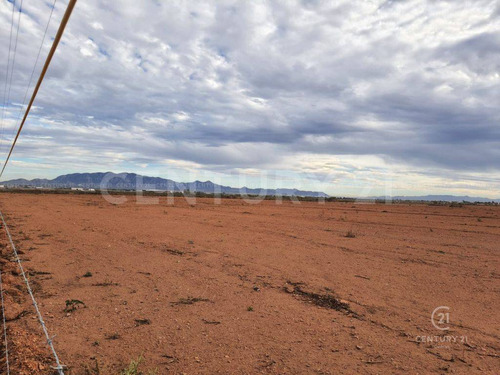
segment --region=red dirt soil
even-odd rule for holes
[[[69,374],[118,374],[133,359],[143,356],[142,369],[157,369],[157,374],[404,374],[450,373],[461,374],[500,374],[500,274],[499,269],[500,207],[484,206],[451,207],[405,204],[301,203],[265,201],[254,205],[241,200],[197,199],[193,205],[178,197],[172,206],[162,197],[159,204],[138,204],[132,196],[125,204],[113,205],[96,195],[11,194],[0,194],[0,206],[27,270],[50,334],[55,336],[54,345]],[[2,230],[2,270],[6,299],[9,345],[15,374],[51,374],[54,363],[37,321],[5,235]],[[431,312],[440,305],[449,307],[449,317],[448,330],[438,330],[431,324]],[[65,312],[66,300],[78,300],[86,304],[70,312]]]

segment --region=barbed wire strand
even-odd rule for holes
[[[4,346],[6,365],[6,375],[10,375],[9,353],[8,350],[7,329],[6,324],[5,309],[4,298],[4,294],[2,280],[2,273],[0,269],[0,292],[1,300],[2,318],[3,324],[4,342]]]
[[[4,89],[3,104],[2,111],[2,115],[0,129],[0,150],[1,150],[3,139],[4,122],[5,116],[7,92],[8,82],[9,80],[10,62],[12,39],[14,21],[15,7],[15,0],[12,3],[12,7],[11,24],[9,42],[9,48],[7,56],[7,66],[5,82]]]
[[[11,236],[3,215],[0,211],[0,217],[7,235],[20,270],[35,309],[40,323],[43,331],[45,335],[47,343],[49,346],[55,359],[56,364],[53,368],[57,370],[59,375],[64,375],[63,366],[61,364],[58,356],[53,345],[53,337],[50,337],[48,331],[37,303],[25,272],[18,254],[17,250]]]

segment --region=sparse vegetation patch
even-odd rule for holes
[[[338,311],[342,311],[348,313],[356,315],[350,308],[348,303],[342,301],[336,298],[330,294],[320,294],[303,290],[301,286],[297,285],[300,283],[287,282],[293,286],[293,290],[286,286],[284,288],[285,292],[299,296],[305,300],[318,306]]]
[[[134,320],[136,324],[136,326],[146,325],[150,325],[151,323],[152,322],[148,319],[134,319]]]
[[[209,302],[209,300],[205,298],[193,297],[189,297],[185,298],[179,298],[179,300],[175,302],[172,302],[172,305],[191,305],[198,302]]]
[[[65,303],[66,307],[64,308],[64,312],[68,313],[76,310],[81,307],[85,308],[86,307],[85,303],[79,300],[73,299],[69,300],[66,300]]]
[[[345,235],[346,238],[355,238],[356,236],[356,234],[351,230],[349,230]]]
[[[167,248],[160,251],[165,252],[170,254],[173,255],[181,256],[184,255],[184,252],[176,249]]]

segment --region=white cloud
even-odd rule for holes
[[[500,141],[498,102],[500,95],[500,23],[495,1],[483,0],[472,2],[410,0],[411,1],[271,2],[193,1],[180,3],[145,1],[108,2],[93,0],[78,3],[40,93],[14,156],[20,160],[36,152],[40,163],[56,162],[61,171],[85,171],[87,164],[107,170],[125,167],[149,170],[167,160],[172,168],[211,173],[242,171],[249,174],[279,170],[285,175],[309,174],[309,185],[316,185],[333,194],[338,187],[317,180],[331,169],[339,179],[383,185],[389,173],[382,170],[398,170],[398,189],[425,192],[446,189],[475,191],[481,185],[488,195],[500,195],[498,183],[480,181],[489,176],[499,179]],[[31,2],[22,18],[11,102],[21,102],[49,11],[47,4]],[[7,47],[10,28],[10,3],[0,3],[0,44]],[[53,36],[66,4],[58,2],[48,35]],[[17,108],[8,107],[6,125],[11,129]],[[6,59],[1,60],[0,71],[6,71]],[[348,182],[343,191],[356,186]],[[49,37],[42,56],[47,53]]]

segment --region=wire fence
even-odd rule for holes
[[[6,321],[5,312],[4,293],[2,279],[2,273],[0,269],[0,288],[1,304],[2,318],[3,326],[4,348],[5,355],[6,369],[6,375],[10,375],[10,369],[9,356],[8,347],[7,332]]]
[[[9,241],[12,248],[16,261],[18,264],[20,271],[25,283],[33,305],[36,311],[38,319],[41,325],[43,331],[45,335],[47,343],[49,346],[55,359],[56,365],[53,369],[57,370],[59,375],[64,375],[64,366],[60,362],[60,361],[53,344],[53,337],[50,337],[45,323],[42,316],[25,272],[20,259],[15,245],[12,239],[11,235],[4,218],[2,212],[0,212],[0,217]],[[7,344],[6,332],[5,327],[5,314],[3,314],[4,332],[5,343]],[[3,307],[3,288],[2,290],[2,309]],[[7,349],[5,354],[8,355]]]
[[[6,167],[36,96],[58,45],[77,0],[69,0],[67,7],[41,72],[37,83],[34,89],[23,118],[20,124],[6,159],[0,172],[0,178]],[[12,61],[10,65],[11,50],[12,46],[15,8],[16,2],[12,0],[12,11],[9,41],[9,51],[7,57],[7,69],[2,110],[2,115],[0,121],[0,149],[2,145],[6,105],[9,103],[12,85],[21,20],[23,0],[20,0],[16,33]],[[64,375],[63,367],[60,362],[52,341],[34,296],[9,230],[6,224],[3,214],[0,211],[0,217],[22,275],[47,341],[56,362],[55,368],[59,375]],[[0,269],[0,290],[2,309],[2,317],[6,364],[6,373],[10,375],[10,369],[8,347],[5,312],[3,287]],[[38,53],[24,97],[18,117],[19,120],[34,73],[43,45],[52,16],[56,2],[56,0],[54,0]]]

